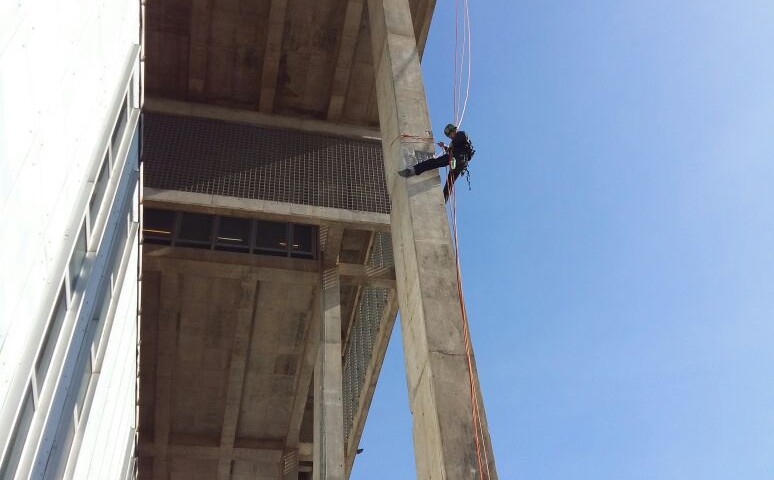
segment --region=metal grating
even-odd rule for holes
[[[146,187],[254,199],[381,213],[390,213],[390,204],[385,182],[381,142],[349,139],[328,135],[239,124],[207,119],[151,113],[145,113],[143,139],[144,183]]]
[[[366,371],[370,363],[374,343],[380,324],[387,299],[388,292],[387,288],[363,287],[355,323],[350,333],[350,339],[347,346],[343,370],[343,398],[345,443],[349,440],[364,384]]]
[[[368,263],[369,266],[390,268],[395,266],[394,261],[392,245],[391,234],[387,232],[375,232],[374,240],[372,249]]]
[[[363,287],[356,315],[345,354],[343,373],[343,393],[344,427],[345,442],[349,442],[355,417],[357,413],[365,380],[365,375],[372,358],[374,344],[387,303],[389,289],[373,287]],[[371,266],[390,267],[394,266],[391,237],[390,233],[376,232],[373,246],[368,263]]]

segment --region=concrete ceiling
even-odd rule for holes
[[[363,0],[149,0],[146,6],[145,87],[147,96],[223,106],[238,109],[295,117],[312,118],[362,126],[378,126],[367,8]],[[410,0],[420,52],[424,45],[435,0]]]
[[[153,245],[145,245],[143,257],[139,403],[140,479],[278,480],[284,455],[297,449],[300,465],[311,467],[312,415],[310,386],[317,338],[312,332],[320,313],[320,264],[327,259],[338,259],[341,265],[363,265],[373,242],[373,232],[341,228],[337,241],[327,241],[320,261]],[[355,312],[361,282],[352,279],[342,286],[342,334],[345,340]]]

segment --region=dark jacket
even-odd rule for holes
[[[457,131],[452,140],[451,139],[450,152],[457,161],[466,163],[471,159],[475,152],[468,136],[464,131]]]

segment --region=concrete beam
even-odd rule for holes
[[[203,99],[205,90],[209,45],[211,38],[211,25],[212,19],[211,10],[211,0],[192,0],[191,6],[189,50],[188,61],[188,94],[190,99]]]
[[[331,121],[337,121],[341,119],[349,84],[354,54],[363,13],[364,5],[364,0],[349,0],[347,4],[342,32],[339,44],[336,64],[332,86],[327,118]]]
[[[297,369],[298,373],[296,377],[295,389],[286,439],[286,449],[298,449],[300,432],[310,387],[312,380],[320,344],[321,312],[321,293],[319,287],[313,296],[312,302],[307,310],[311,312],[311,317],[305,328],[305,337],[303,354],[300,359],[300,368]]]
[[[169,247],[154,245],[144,245],[143,269],[147,271],[176,272],[185,275],[204,275],[217,278],[240,279],[253,276],[261,281],[307,285],[317,285],[319,281],[319,274],[316,260],[290,259],[278,257],[239,254],[175,247]]]
[[[197,117],[245,124],[295,130],[307,132],[328,134],[353,139],[380,141],[380,131],[369,128],[304,118],[283,116],[254,111],[242,110],[219,106],[185,102],[154,97],[147,97],[144,106],[145,111],[161,113],[172,115]]]
[[[408,0],[368,0],[368,5],[380,122],[387,180],[391,201],[392,234],[410,403],[413,415],[413,431],[417,478],[455,479],[478,478],[482,471],[476,455],[476,435],[471,414],[471,399],[465,336],[456,279],[456,263],[438,173],[403,179],[395,173],[433,154],[432,139],[419,143],[402,135],[430,136],[430,123],[417,46]],[[493,456],[489,455],[489,480],[497,478]],[[489,452],[492,444],[486,430],[483,441]],[[477,384],[475,369],[472,375]]]
[[[154,458],[153,469],[155,480],[165,480],[169,479],[167,447],[170,434],[171,420],[171,409],[172,383],[177,353],[178,325],[181,306],[180,302],[181,278],[177,273],[162,272],[161,279],[160,309],[158,317],[158,354],[156,370],[156,384],[154,418],[154,440],[158,447],[157,454]]]
[[[339,255],[343,238],[344,228],[337,225],[324,227],[324,236],[321,228],[320,236],[321,240],[324,244],[322,253],[323,257],[323,267],[328,268],[334,267],[338,262]]]
[[[423,0],[419,5],[418,12],[421,16],[419,19],[421,25],[418,32],[418,36],[417,40],[420,59],[422,58],[428,36],[434,9],[435,8],[436,0]]]
[[[273,109],[276,92],[279,67],[284,29],[288,0],[271,0],[267,35],[266,48],[264,54],[259,111],[266,113],[271,113]]]
[[[395,288],[395,269],[391,267],[381,267],[353,264],[342,264],[338,265],[339,274],[341,277],[341,283],[347,285],[366,285],[378,287]]]
[[[322,323],[320,331],[320,345],[315,366],[314,381],[314,465],[313,480],[344,480],[343,394],[342,371],[342,360],[340,286],[337,269],[328,269],[322,273]]]
[[[139,448],[139,456],[155,458],[166,456],[197,458],[219,460],[223,459],[247,461],[253,463],[262,463],[277,456],[277,452],[284,451],[284,442],[279,440],[253,440],[245,442],[240,439],[236,439],[234,448],[229,451],[223,451],[219,446],[207,445],[205,444],[213,439],[207,436],[198,438],[203,444],[183,444],[171,443],[162,445],[155,443],[140,443]],[[312,445],[307,443],[301,443],[298,447],[299,452],[311,450]],[[250,446],[243,446],[247,442]],[[195,436],[187,436],[193,437],[195,442]]]
[[[315,225],[327,225],[355,229],[378,231],[390,231],[390,219],[389,214],[348,210],[329,207],[323,207],[253,199],[248,199],[173,190],[156,189],[145,187],[142,202],[147,208],[164,208],[180,210],[182,205],[186,211],[242,217],[260,217],[267,220],[301,223]]]
[[[236,311],[236,318],[229,370],[229,377],[226,396],[224,416],[220,441],[220,451],[226,453],[234,449],[239,414],[242,404],[242,397],[249,345],[252,334],[259,284],[257,275],[251,275],[241,283],[241,293]],[[226,459],[224,454],[220,459],[218,466],[218,480],[228,480],[231,475],[231,459]]]

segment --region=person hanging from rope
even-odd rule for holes
[[[444,134],[451,139],[451,144],[447,146],[442,142],[437,143],[446,153],[436,158],[433,158],[423,161],[412,167],[407,168],[398,172],[401,176],[406,178],[421,174],[427,171],[447,166],[451,168],[444,189],[444,199],[448,200],[450,188],[459,176],[466,172],[470,161],[475,153],[475,151],[467,134],[463,131],[457,130],[456,126],[452,124],[448,124],[444,129]]]

